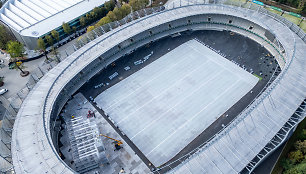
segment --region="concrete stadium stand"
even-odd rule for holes
[[[279,107],[285,107],[283,101],[288,100],[287,104],[291,104],[284,114],[284,116],[288,120],[306,97],[306,85],[300,82],[306,81],[306,73],[303,68],[306,66],[306,46],[305,42],[282,23],[269,16],[251,10],[229,6],[219,5],[205,5],[194,5],[175,8],[147,16],[117,28],[101,36],[75,52],[54,68],[39,81],[24,101],[20,109],[15,122],[12,139],[12,153],[14,169],[17,174],[22,173],[75,173],[60,158],[52,142],[57,138],[54,132],[55,121],[64,105],[75,92],[89,79],[102,69],[110,64],[122,56],[150,42],[177,32],[194,29],[231,30],[242,34],[253,39],[263,45],[275,56],[283,70],[279,77],[278,83],[273,85],[273,89],[269,89],[269,94],[276,99],[281,97],[278,103]],[[288,82],[297,81],[297,85],[292,85],[280,87],[280,85]],[[257,101],[258,105],[268,98],[259,96]],[[245,166],[239,165],[241,170],[253,159],[251,158],[245,161]],[[280,95],[274,94],[280,90],[284,93]],[[278,125],[275,129],[280,130],[283,125]],[[229,24],[228,18],[231,18],[233,22]],[[208,17],[211,17],[211,21],[208,21]],[[268,109],[273,106],[267,105]],[[248,28],[253,25],[253,29]],[[295,88],[299,88],[296,93]],[[253,158],[257,155],[254,153]]]

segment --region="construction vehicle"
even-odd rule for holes
[[[115,144],[115,148],[114,152],[115,150],[119,150],[123,147],[120,146],[124,143],[122,141],[118,140],[115,139],[110,137],[103,134],[98,135],[101,136],[103,136],[109,139],[114,140],[114,142],[113,143]]]

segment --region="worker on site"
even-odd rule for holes
[[[123,168],[121,169],[119,174],[122,173],[127,173],[123,170],[125,169]]]

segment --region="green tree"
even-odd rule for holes
[[[48,56],[47,55],[46,49],[46,45],[43,39],[41,38],[40,37],[37,41],[37,45],[39,49],[43,51],[45,55],[47,60],[49,60]]]
[[[123,12],[121,11],[121,7],[120,9],[117,7],[115,7],[113,11],[113,12],[115,15],[116,16],[116,20],[121,20],[124,16],[123,17]]]
[[[149,2],[149,0],[130,0],[129,3],[129,4],[132,8],[134,12],[135,11],[139,10],[143,8],[145,8],[145,7]]]
[[[291,152],[290,152],[288,156],[293,162],[299,162],[303,159],[304,159],[303,153],[299,150]]]
[[[106,11],[111,11],[115,8],[115,4],[114,0],[110,0],[110,1],[104,3],[104,7],[108,10]]]
[[[99,19],[97,18],[102,18],[105,14],[103,16],[103,10],[107,10],[103,7],[99,8],[101,7],[95,7],[93,10],[93,11],[95,15],[95,20]]]
[[[86,24],[86,19],[83,15],[79,20],[80,22],[80,24],[83,28]]]
[[[288,170],[294,166],[294,162],[292,160],[288,159],[283,159],[281,162],[281,166],[286,170]]]
[[[51,33],[52,36],[58,43],[60,39],[59,34],[56,30],[52,30]]]
[[[133,11],[137,11],[139,7],[138,8],[139,4],[138,6],[138,1],[136,0],[130,0],[129,3],[129,4],[132,8]]]
[[[299,150],[303,153],[306,154],[306,140],[303,141],[299,140],[295,143],[294,147],[298,150]]]
[[[139,0],[140,2],[140,4],[141,8],[145,8],[149,3],[149,0]]]
[[[112,21],[116,21],[117,20],[116,16],[113,11],[109,11],[107,15],[107,18],[108,16],[111,20]]]
[[[40,38],[37,40],[37,44],[38,48],[44,51],[46,50],[46,45],[43,39],[41,38]]]
[[[97,20],[95,19],[99,16],[93,11],[92,10],[89,14],[92,21]]]
[[[46,35],[45,37],[49,46],[53,46],[54,40],[53,42],[53,38],[49,35]]]
[[[72,28],[73,33],[76,33],[77,32],[77,28],[78,27],[74,26]]]
[[[128,3],[129,0],[119,0],[120,4],[123,4],[121,5]]]
[[[11,58],[23,57],[23,53],[24,49],[23,44],[19,43],[21,42],[13,41],[9,41],[7,45],[7,52],[10,54]]]
[[[301,163],[296,165],[288,170],[285,171],[284,174],[305,174],[306,172],[306,160],[305,160]]]
[[[306,140],[306,129],[303,129],[299,135],[298,136],[299,139],[302,140]]]
[[[141,1],[139,0],[130,0],[129,3],[129,4],[132,8],[133,11],[136,11],[141,9]]]
[[[303,7],[301,12],[304,14],[306,14],[306,2]]]
[[[87,24],[91,23],[92,19],[90,14],[88,12],[85,16],[86,20],[86,24]]]
[[[6,47],[8,42],[11,40],[13,40],[13,39],[12,35],[8,32],[4,26],[0,25],[0,48],[5,50],[7,47]]]
[[[71,28],[68,23],[63,22],[62,26],[65,33],[69,35],[71,32]]]
[[[104,15],[105,17],[108,12],[108,10],[104,7],[99,8],[101,9],[101,14],[100,18],[104,17]]]

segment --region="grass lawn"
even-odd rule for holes
[[[302,132],[302,130],[306,128],[306,119],[304,119],[298,126],[297,128],[286,144],[280,156],[280,157],[272,171],[271,174],[281,174],[281,173],[283,169],[281,165],[281,161],[286,158],[287,155],[292,148],[294,144],[297,140],[298,139],[298,135]]]
[[[297,25],[300,21],[301,19],[294,16],[288,14],[284,14],[283,17],[287,19]]]
[[[254,73],[253,74],[254,76],[260,79],[259,80],[260,82],[263,78],[260,76]]]
[[[300,26],[304,31],[306,34],[306,21],[304,20],[301,24]]]
[[[281,12],[278,11],[267,7],[265,7],[265,9],[273,13],[275,13],[279,15],[281,15]]]

